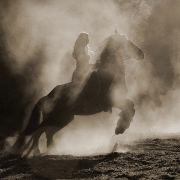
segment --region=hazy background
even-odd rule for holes
[[[54,146],[51,148],[50,153],[69,154],[86,154],[107,152],[111,150],[115,141],[127,140],[129,142],[136,139],[156,135],[180,132],[180,90],[179,86],[180,74],[180,65],[179,61],[180,53],[180,8],[180,0],[174,0],[97,0],[30,0],[1,0],[0,3],[0,117],[0,128],[1,136],[6,137],[19,131],[26,125],[29,114],[33,106],[38,99],[52,90],[54,86],[71,81],[72,73],[75,67],[75,62],[71,56],[73,49],[74,43],[80,32],[84,31],[89,33],[90,41],[90,48],[96,53],[104,40],[117,29],[119,33],[124,34],[144,51],[146,58],[142,61],[130,60],[125,62],[126,66],[126,77],[129,94],[129,98],[134,100],[136,108],[136,115],[130,127],[124,134],[117,137],[113,137],[117,119],[117,112],[115,108],[112,115],[108,113],[101,113],[91,116],[77,116],[74,121],[62,130],[57,133],[54,138]],[[45,146],[44,139],[42,136],[41,149]]]

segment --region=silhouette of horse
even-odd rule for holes
[[[121,109],[117,126],[115,130],[115,134],[119,134],[124,132],[128,128],[133,117],[135,113],[134,104],[132,101],[126,98],[126,94],[127,90],[125,80],[125,75],[123,62],[122,58],[129,58],[132,56],[138,59],[143,59],[144,55],[141,49],[140,49],[134,44],[123,36],[118,34],[116,34],[111,36],[106,40],[106,44],[101,54],[99,59],[95,65],[94,69],[89,75],[83,85],[80,89],[78,95],[76,92],[75,98],[72,93],[78,89],[73,82],[61,85],[56,86],[47,96],[43,97],[38,101],[33,110],[27,127],[19,137],[15,145],[15,147],[19,149],[20,145],[24,142],[24,137],[28,135],[32,135],[31,139],[25,146],[31,145],[27,154],[27,155],[34,149],[34,153],[39,153],[38,142],[40,137],[42,133],[46,133],[47,142],[47,146],[50,146],[53,140],[53,135],[58,131],[64,127],[74,119],[74,115],[89,115],[98,113],[103,111],[107,112],[111,112],[113,106]],[[113,97],[113,89],[118,89],[119,87],[119,92],[122,97],[119,102],[115,102],[112,97]]]

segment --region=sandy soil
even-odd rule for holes
[[[16,155],[0,155],[0,179],[24,179],[91,179],[129,179],[133,180],[140,179],[180,179],[180,138],[171,138],[169,139],[147,139],[143,141],[139,141],[132,145],[127,145],[130,151],[123,153],[114,153],[106,155],[86,157],[62,156],[50,155],[35,157],[27,159],[25,158],[21,158]]]

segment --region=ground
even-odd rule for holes
[[[16,155],[0,155],[0,179],[13,179],[11,180],[18,179],[18,180],[25,179],[38,179],[36,180],[45,179],[125,179],[123,180],[129,179],[133,180],[140,179],[140,180],[147,179],[180,179],[180,138],[176,138],[162,139],[156,138],[158,139],[148,139],[134,143],[133,145],[127,145],[129,151],[124,153],[113,153],[105,155],[83,157],[65,156],[50,155],[27,158],[22,158]]]

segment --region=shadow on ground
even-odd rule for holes
[[[137,142],[132,145],[128,145],[130,150],[129,152],[123,153],[114,153],[106,155],[84,157],[64,156],[51,155],[34,157],[28,159],[20,157],[16,155],[1,155],[0,160],[0,179],[24,179],[83,179],[130,179],[134,180],[139,179],[180,179],[180,138],[172,138],[170,139],[149,139],[142,141]]]

